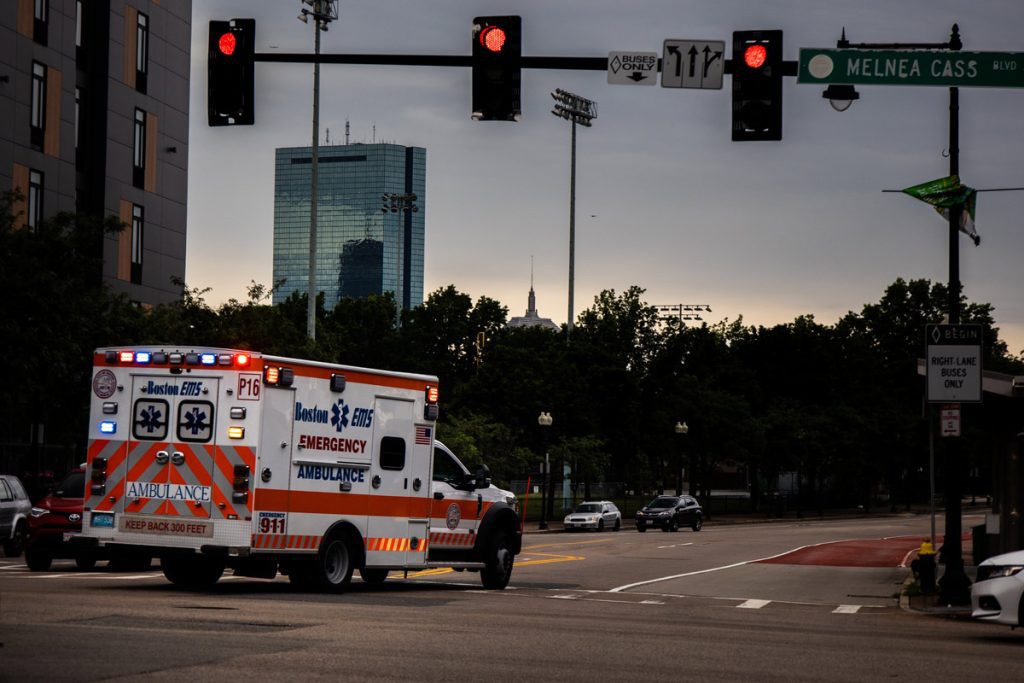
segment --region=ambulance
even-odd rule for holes
[[[167,580],[188,588],[212,587],[229,567],[235,575],[271,578],[282,572],[301,590],[344,591],[356,569],[365,583],[382,583],[390,573],[442,568],[478,571],[485,589],[505,589],[522,542],[516,496],[492,485],[486,467],[472,473],[436,437],[438,389],[437,377],[292,359],[236,349],[144,347],[98,349],[94,354],[82,533],[72,540],[89,548],[158,557]]]

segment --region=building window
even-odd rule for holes
[[[42,45],[47,45],[48,23],[48,0],[34,0],[33,19],[33,40]]]
[[[36,228],[41,223],[43,211],[44,176],[42,172],[32,169],[29,171],[29,182],[28,189],[26,225],[30,228]]]
[[[138,91],[145,94],[147,90],[148,56],[148,40],[149,36],[148,19],[147,15],[140,12],[137,16],[136,35],[136,56],[135,60],[136,78],[135,86]]]
[[[30,145],[41,152],[43,146],[46,115],[46,66],[38,62],[33,61],[32,66],[30,126]]]
[[[133,141],[133,186],[144,189],[146,162],[146,111],[136,108],[135,111]]]
[[[131,252],[130,281],[134,284],[141,284],[142,280],[143,250],[144,224],[144,207],[132,204],[132,209],[131,232]]]

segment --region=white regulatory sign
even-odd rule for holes
[[[661,83],[662,87],[676,88],[721,89],[723,84],[725,53],[725,41],[668,39],[664,41]]]
[[[655,85],[657,78],[658,55],[654,52],[610,52],[608,58],[608,76],[607,83],[612,84],[637,85]]]
[[[926,325],[927,356],[926,360],[927,398],[929,402],[949,403],[978,402],[982,401],[982,329],[980,325],[972,324],[951,325],[947,324]]]

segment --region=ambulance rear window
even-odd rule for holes
[[[380,468],[390,470],[400,470],[404,469],[406,445],[405,440],[399,437],[392,437],[386,436],[381,438],[380,453]]]

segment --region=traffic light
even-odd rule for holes
[[[234,19],[229,21],[209,21],[208,83],[208,126],[249,125],[254,124],[254,45],[255,19]]]
[[[782,66],[783,31],[779,30],[733,31],[732,88],[732,141],[743,141],[782,140]]]
[[[517,121],[521,114],[521,16],[489,16],[474,18],[473,23],[472,52],[472,119],[477,120],[500,120]]]

